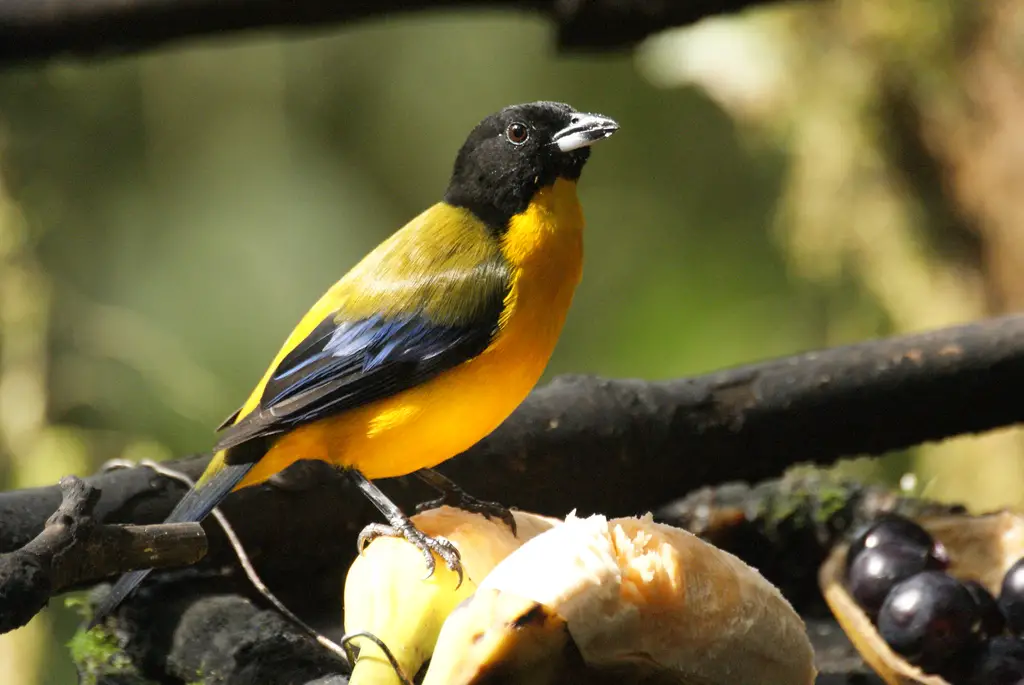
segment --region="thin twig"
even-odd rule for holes
[[[219,507],[215,507],[211,512],[224,532],[247,577],[257,591],[279,611],[316,641],[347,663],[351,667],[346,650],[315,630],[287,608],[270,590],[261,579],[252,564],[240,540]],[[196,484],[188,475],[145,458],[136,464],[151,469],[158,474],[184,484],[190,489]],[[110,470],[118,468],[130,468],[136,465],[130,461],[114,459],[105,463],[104,468]]]
[[[270,590],[258,575],[241,542],[227,518],[216,506],[212,512],[228,539],[247,577],[259,593],[284,615],[322,646],[346,662],[350,668],[354,667],[355,659],[351,652],[351,640],[361,637],[371,640],[383,653],[403,685],[412,685],[389,648],[383,640],[368,631],[358,631],[342,635],[340,646],[321,634],[288,609]],[[151,460],[140,460],[138,465],[150,468],[159,474],[182,483],[190,488],[194,487],[194,481],[185,474],[169,468]],[[109,468],[121,468],[134,466],[131,462],[124,460],[110,460],[105,466]]]
[[[357,631],[345,634],[341,639],[341,643],[345,650],[351,664],[355,664],[357,656],[356,654],[350,654],[352,640],[360,637],[368,639],[376,645],[383,653],[397,676],[403,685],[413,685],[400,666],[390,649],[382,639],[368,631]]]

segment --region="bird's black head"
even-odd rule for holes
[[[458,154],[449,186],[444,199],[450,204],[468,209],[493,228],[503,231],[511,217],[525,210],[537,190],[553,183],[559,178],[577,181],[588,158],[590,144],[613,134],[619,128],[616,122],[602,115],[581,113],[566,104],[551,102],[535,102],[507,107],[483,120],[470,134]]]

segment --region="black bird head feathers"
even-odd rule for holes
[[[444,199],[450,204],[468,209],[493,228],[503,231],[511,217],[525,210],[536,192],[560,178],[574,181],[578,179],[590,153],[589,145],[613,134],[619,127],[615,121],[602,115],[581,113],[567,104],[543,101],[509,106],[487,117],[474,128],[458,153],[451,180]]]

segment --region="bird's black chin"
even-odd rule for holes
[[[559,153],[555,165],[557,170],[556,177],[577,182],[580,177],[583,169],[590,155],[590,147],[584,147],[565,153]]]

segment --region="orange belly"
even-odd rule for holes
[[[524,399],[541,375],[546,359],[525,363],[508,358],[516,355],[496,350],[464,364],[432,381],[390,398],[301,427],[281,437],[257,464],[245,480],[250,483],[262,481],[298,459],[321,459],[339,466],[355,468],[369,479],[400,476],[422,468],[430,468],[466,450],[496,428]]]

